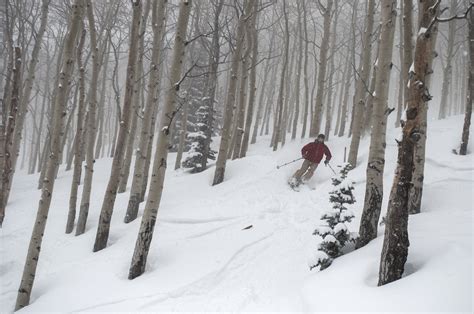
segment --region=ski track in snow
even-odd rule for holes
[[[128,193],[117,194],[107,249],[92,253],[99,212],[110,169],[110,159],[97,160],[87,232],[79,237],[64,234],[71,177],[61,169],[54,192],[30,306],[21,312],[145,311],[308,311],[389,310],[466,310],[472,293],[466,285],[466,273],[472,262],[472,202],[473,176],[472,157],[462,157],[452,154],[449,148],[434,156],[429,151],[439,151],[435,140],[428,138],[425,184],[422,213],[410,218],[410,253],[404,280],[375,290],[383,230],[382,226],[378,231],[379,237],[366,247],[337,259],[329,269],[320,273],[308,271],[307,260],[320,240],[311,234],[319,222],[320,214],[329,207],[328,194],[332,187],[330,183],[332,172],[321,164],[312,180],[295,192],[285,183],[301,164],[296,162],[276,171],[276,165],[296,158],[307,139],[287,143],[284,148],[274,153],[268,148],[269,138],[264,137],[255,145],[251,145],[248,157],[241,160],[228,161],[224,183],[211,187],[214,168],[193,176],[182,170],[168,170],[156,227],[145,274],[131,281],[126,279],[144,204],[140,206],[138,219],[128,224],[122,222],[128,200]],[[0,231],[0,312],[12,312],[39,197],[37,175],[28,176],[20,172],[15,180],[4,226]],[[356,185],[356,217],[349,227],[350,231],[357,231],[364,194],[368,137],[361,141],[359,164],[350,174]],[[387,145],[383,215],[386,210],[396,159],[396,145]],[[458,137],[458,129],[441,120],[431,129],[445,142]],[[345,138],[332,138],[328,143],[334,155],[333,167],[342,161],[344,146],[349,146],[350,140]],[[390,143],[399,135],[399,130],[389,130],[386,141]],[[458,226],[453,229],[445,228],[445,222],[450,219]],[[457,126],[463,117],[456,117],[448,122]],[[436,286],[432,280],[444,280],[445,285]],[[345,302],[340,302],[340,294],[349,296]],[[445,294],[452,294],[452,301],[446,301]],[[434,242],[428,240],[434,235],[438,237]],[[247,230],[241,230],[250,225],[254,226]]]

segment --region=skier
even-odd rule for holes
[[[309,143],[304,146],[301,151],[304,161],[300,169],[297,170],[290,180],[289,183],[292,188],[297,187],[302,183],[309,180],[313,175],[315,171],[322,159],[324,154],[326,157],[324,164],[326,165],[328,164],[332,156],[330,151],[328,147],[324,144],[325,136],[324,134],[319,134],[314,142]]]

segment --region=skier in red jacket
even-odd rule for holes
[[[324,162],[326,166],[327,165],[332,156],[330,151],[328,147],[324,144],[325,134],[319,134],[315,141],[305,145],[301,150],[302,156],[305,159],[300,169],[297,170],[290,181],[290,185],[294,186],[298,186],[304,181],[308,181],[313,175],[315,171],[322,159],[324,154],[326,157]]]

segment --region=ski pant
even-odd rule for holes
[[[302,180],[307,181],[312,177],[315,171],[318,166],[318,163],[314,163],[310,161],[305,159],[300,169],[297,170],[293,176],[297,181],[299,183],[303,182],[302,181]]]

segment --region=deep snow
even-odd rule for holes
[[[307,262],[316,249],[319,239],[312,234],[322,212],[328,209],[331,171],[322,165],[318,168],[312,181],[299,192],[292,191],[285,182],[298,167],[296,163],[277,170],[276,165],[299,157],[300,147],[309,140],[296,140],[275,153],[270,150],[268,137],[261,139],[257,145],[251,145],[247,158],[228,162],[225,182],[212,188],[213,167],[199,175],[168,169],[158,220],[145,274],[130,282],[127,276],[141,217],[128,225],[122,223],[128,199],[128,193],[118,194],[107,248],[97,253],[92,253],[99,212],[110,170],[110,158],[96,161],[91,209],[86,233],[79,237],[64,234],[68,206],[71,172],[60,171],[55,188],[30,306],[20,312],[133,311],[224,311],[459,311],[472,312],[472,267],[473,157],[453,155],[452,148],[458,148],[462,125],[462,116],[457,116],[446,120],[429,122],[427,154],[422,214],[410,217],[410,246],[404,279],[382,287],[376,287],[384,227],[379,228],[379,237],[363,248],[336,259],[329,268],[321,272],[309,271]],[[38,176],[20,173],[16,177],[4,224],[0,232],[0,312],[12,312],[40,194],[36,188]],[[367,137],[362,140],[358,167],[349,174],[355,182],[356,204],[350,209],[357,215],[349,229],[357,232],[363,201],[368,141]],[[396,145],[394,139],[400,135],[400,129],[392,129],[387,136],[384,214],[393,177],[396,158]],[[344,146],[349,147],[350,139],[332,137],[327,143],[333,153],[333,166],[342,162]],[[169,154],[170,165],[174,164],[175,154]]]

